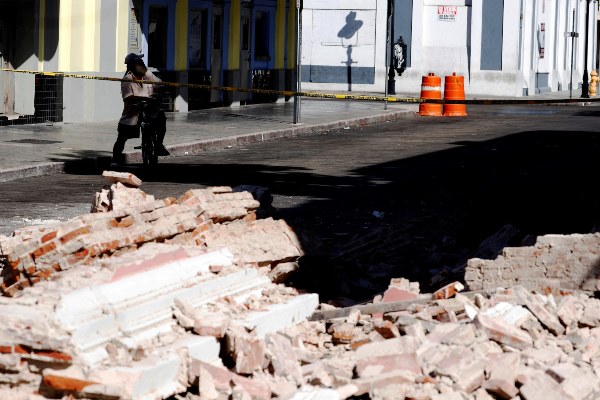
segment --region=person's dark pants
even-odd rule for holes
[[[118,136],[116,142],[114,143],[113,150],[112,163],[122,163],[123,153],[125,146],[126,141],[129,139],[139,138],[140,134],[140,127],[137,125],[132,125],[118,124]]]
[[[140,129],[139,125],[132,125],[118,124],[118,136],[113,148],[113,155],[112,162],[120,164],[123,160],[122,154],[127,140],[141,137],[140,136]],[[166,132],[166,114],[161,110],[159,110],[151,121],[156,130],[157,137],[159,145],[164,147],[163,143]]]

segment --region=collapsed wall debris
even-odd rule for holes
[[[590,292],[569,290],[557,284],[532,287],[528,279],[508,278],[508,270],[516,272],[523,262],[525,278],[533,256],[547,261],[559,250],[566,255],[570,244],[572,256],[561,259],[566,271],[574,270],[585,254],[594,254],[594,241],[586,236],[563,237],[541,238],[534,248],[505,249],[504,258],[519,251],[523,258],[512,257],[505,270],[475,259],[469,262],[466,282],[473,289],[469,268],[495,268],[496,285],[467,293],[460,282],[453,282],[430,294],[421,294],[417,283],[393,278],[387,290],[369,303],[342,309],[319,303],[318,295],[304,293],[276,283],[296,268],[303,249],[291,228],[283,221],[259,217],[262,208],[271,206],[263,190],[260,203],[248,192],[221,187],[192,190],[177,199],[157,200],[141,191],[135,177],[108,173],[112,186],[95,198],[94,213],[51,226],[23,229],[10,237],[0,237],[0,259],[3,295],[0,306],[0,398],[58,398],[71,395],[82,398],[117,399],[220,399],[343,399],[367,396],[372,399],[591,399],[600,397],[600,302]]]
[[[532,246],[518,247],[506,247],[495,260],[489,260],[478,258],[470,259],[467,264],[465,274],[465,282],[471,290],[477,290],[494,288],[499,286],[506,287],[520,285],[530,289],[536,289],[540,290],[546,287],[557,287],[595,291],[600,289],[600,232],[591,234],[547,235],[538,237],[536,243]]]
[[[0,328],[0,383],[21,390],[26,387],[51,397],[69,393],[84,397],[117,398],[164,398],[187,390],[198,378],[200,362],[223,370],[220,354],[228,348],[240,372],[254,370],[256,359],[246,357],[246,345],[262,346],[264,336],[306,319],[318,305],[318,295],[306,294],[272,283],[268,276],[272,269],[296,261],[302,254],[302,249],[291,228],[283,221],[255,218],[260,205],[249,192],[235,192],[227,186],[190,190],[178,199],[172,198],[157,200],[139,189],[141,181],[130,174],[106,172],[105,177],[112,185],[95,196],[92,213],[50,226],[21,229],[16,235],[0,238],[1,291],[0,314],[4,322]],[[253,379],[243,378],[243,384],[254,385]],[[226,339],[235,345],[224,347]]]

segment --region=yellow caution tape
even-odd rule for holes
[[[282,90],[230,87],[226,86],[214,86],[188,83],[168,82],[156,82],[140,80],[134,80],[133,82],[139,83],[154,84],[172,87],[201,89],[206,90],[217,90],[235,92],[267,94],[274,94],[286,96],[296,96],[312,98],[371,101],[383,101],[401,103],[455,104],[480,105],[498,105],[523,104],[527,105],[546,104],[557,104],[591,102],[600,102],[600,98],[540,99],[480,99],[458,100],[430,99],[407,97],[404,98],[396,97],[338,94],[332,94],[313,92],[298,92]],[[20,70],[0,68],[0,71],[58,77],[105,81],[120,82],[132,82],[133,81],[119,78],[78,74],[59,72],[47,72],[27,70]]]

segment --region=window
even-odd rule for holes
[[[167,64],[167,44],[168,22],[168,11],[166,7],[154,7],[155,6],[149,8],[148,37],[148,65],[155,68],[166,68]]]
[[[213,18],[213,49],[216,50],[220,50],[222,45],[222,15],[218,14],[215,14]]]
[[[254,49],[255,59],[259,60],[268,61],[270,58],[269,34],[270,20],[268,12],[260,11],[256,11],[255,18],[255,28]]]
[[[250,22],[249,18],[245,17],[243,17],[242,22],[242,40],[241,42],[242,50],[249,50],[250,40]]]
[[[188,56],[189,68],[195,68],[206,69],[207,65],[207,51],[206,47],[207,41],[207,32],[208,28],[207,23],[207,17],[208,11],[205,9],[201,10],[190,10],[189,31],[189,47]]]

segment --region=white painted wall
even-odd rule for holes
[[[63,96],[63,104],[64,108],[63,113],[64,122],[78,123],[83,122],[106,121],[114,121],[115,125],[115,130],[123,109],[123,103],[120,91],[120,83],[116,82],[80,79],[64,79]],[[123,74],[118,72],[92,72],[84,71],[82,72],[74,72],[89,75],[96,75],[117,78],[122,78]]]
[[[387,8],[387,0],[304,0],[302,43],[302,66],[310,65],[340,67],[346,67],[348,60],[348,47],[352,45],[352,67],[374,67],[374,84],[352,84],[352,91],[384,91],[387,78],[386,72]],[[351,11],[356,12],[356,20],[362,21],[362,25],[357,34],[348,39],[338,37],[340,30],[346,23],[346,18]],[[304,81],[301,89],[312,90],[329,90],[344,91],[348,90],[348,83],[313,83]],[[307,78],[304,74],[303,80]]]
[[[575,62],[573,76],[575,92],[583,80],[584,61],[585,1],[575,0],[504,0],[502,59],[502,71],[481,70],[481,57],[483,22],[483,0],[413,0],[411,56],[411,65],[401,77],[396,77],[396,89],[399,94],[419,95],[422,77],[432,72],[442,76],[455,72],[464,76],[467,94],[474,96],[521,96],[525,92],[531,95],[536,94],[536,77],[540,74],[548,74],[548,86],[552,91],[569,89],[571,40],[564,36],[565,32],[572,29],[572,9],[576,10],[575,30],[580,34],[575,46]],[[347,43],[336,36],[349,11],[355,11],[364,24],[357,38],[352,38],[354,67],[375,65],[375,83],[371,85],[353,85],[353,90],[384,93],[387,81],[387,0],[304,0],[302,64],[345,66]],[[590,5],[588,71],[592,71],[596,58],[597,6]],[[347,84],[303,82],[303,89],[346,91]],[[438,16],[438,6],[457,6],[457,13],[454,19],[443,21]],[[545,26],[545,57],[540,59],[538,31],[542,22]]]

